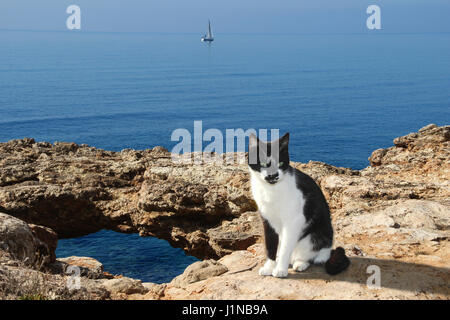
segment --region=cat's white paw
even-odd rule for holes
[[[264,276],[269,276],[271,275],[273,270],[271,269],[273,268],[268,268],[264,266],[259,269],[259,275]]]
[[[310,264],[308,262],[300,261],[295,261],[293,264],[293,269],[298,272],[301,272],[305,270],[309,267]]]
[[[272,260],[267,260],[263,267],[262,266],[259,270],[259,275],[264,276],[268,276],[272,275],[273,270],[275,266],[275,262]]]
[[[275,267],[272,273],[272,276],[275,277],[279,278],[283,278],[287,277],[288,273],[288,271],[287,269],[283,269],[278,267]]]

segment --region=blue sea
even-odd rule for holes
[[[192,132],[194,120],[203,120],[203,129],[278,128],[282,134],[288,130],[291,134],[290,150],[293,161],[320,160],[334,165],[361,169],[368,165],[368,158],[374,149],[391,146],[393,138],[412,132],[429,123],[442,125],[450,123],[450,33],[408,34],[369,33],[365,34],[321,34],[279,35],[217,34],[215,42],[210,45],[200,42],[197,34],[0,31],[0,142],[29,136],[41,141],[72,141],[110,150],[120,150],[125,148],[146,149],[160,144],[170,149],[177,143],[171,141],[171,132],[178,128],[185,128]],[[103,231],[82,238],[60,240],[57,256],[79,255],[97,257],[108,271],[155,282],[168,282],[194,260],[161,240]]]

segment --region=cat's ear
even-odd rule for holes
[[[289,141],[289,132],[284,135],[284,136],[279,139],[280,149],[283,149],[288,147]]]
[[[251,133],[249,137],[249,149],[252,149],[257,148],[258,144],[258,140],[257,136],[253,133]]]

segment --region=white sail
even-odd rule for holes
[[[211,29],[211,24],[209,20],[208,29],[207,38],[212,39],[213,37]]]

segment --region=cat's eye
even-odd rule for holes
[[[284,165],[284,162],[279,162],[278,166],[281,167]]]
[[[260,163],[261,167],[265,167],[263,168],[268,167],[268,164],[266,162],[262,162]]]

